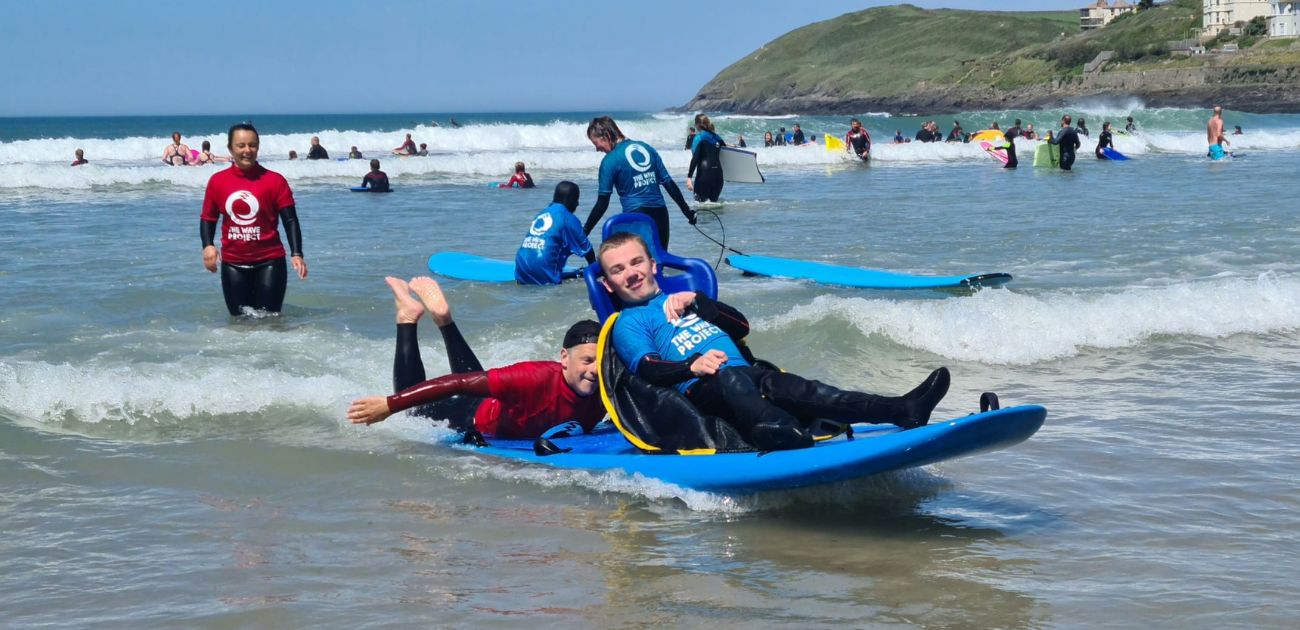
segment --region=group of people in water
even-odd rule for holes
[[[611,196],[618,192],[624,211],[648,215],[662,248],[669,242],[668,214],[662,188],[693,226],[696,218],[653,146],[625,137],[613,119],[605,115],[591,120],[586,137],[604,156],[599,169],[596,200],[583,226],[574,215],[581,197],[578,185],[567,180],[556,185],[552,203],[535,217],[517,255],[517,268],[533,283],[559,283],[558,270],[570,254],[601,265],[603,286],[624,308],[612,332],[612,346],[632,372],[653,385],[674,390],[705,413],[720,417],[750,444],[762,451],[809,447],[813,442],[810,420],[816,418],[892,423],[905,429],[924,425],[949,386],[949,372],[941,367],[905,396],[889,397],[844,390],[789,374],[755,359],[743,343],[750,326],[738,309],[694,292],[663,293],[658,286],[653,248],[638,235],[616,234],[594,251],[587,236],[606,213]],[[485,370],[457,328],[439,285],[429,277],[403,281],[390,276],[386,281],[394,295],[397,324],[393,395],[356,399],[347,415],[353,423],[373,424],[400,410],[416,408],[421,415],[443,419],[469,436],[537,437],[557,426],[571,426],[573,431],[590,431],[605,414],[599,399],[596,358],[600,324],[581,319],[565,331],[558,361],[531,361]],[[302,280],[308,276],[295,201],[286,179],[258,163],[259,133],[250,123],[233,125],[227,134],[232,166],[214,174],[209,181],[199,217],[203,264],[208,271],[219,273],[228,312],[238,316],[252,309],[274,313],[281,311],[289,267]],[[449,374],[428,380],[419,353],[416,326],[427,311],[448,348]],[[706,116],[698,122],[703,135],[696,145],[721,145]],[[699,189],[710,159],[706,148],[695,170],[693,188]],[[282,227],[288,242],[288,256],[279,234]],[[678,330],[690,331],[684,344]]]

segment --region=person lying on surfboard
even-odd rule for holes
[[[453,321],[449,305],[437,282],[429,277],[416,277],[409,282],[389,276],[385,280],[393,292],[396,306],[397,340],[393,372],[395,395],[358,398],[351,403],[346,415],[351,423],[368,425],[381,422],[394,413],[415,408],[415,415],[447,420],[454,430],[508,438],[535,438],[557,426],[574,420],[587,433],[606,415],[597,392],[597,342],[600,326],[592,320],[582,320],[567,329],[558,361],[529,361],[485,370]],[[446,346],[451,373],[427,381],[418,346],[417,324],[426,309],[437,326]]]
[[[762,365],[736,343],[749,333],[749,322],[737,309],[692,291],[664,295],[655,277],[656,263],[640,235],[620,231],[603,242],[597,255],[603,272],[600,283],[624,305],[610,333],[615,352],[635,375],[654,385],[676,389],[703,413],[719,417],[733,427],[750,444],[762,451],[786,450],[813,446],[813,435],[806,424],[816,418],[895,424],[907,430],[927,424],[934,408],[948,390],[951,375],[942,366],[905,396],[888,397],[840,389]]]

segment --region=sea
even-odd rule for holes
[[[807,135],[843,135],[849,117],[716,115],[715,124],[729,144],[743,134],[767,182],[728,185],[694,228],[673,210],[671,249],[717,265],[721,296],[752,319],[751,349],[795,373],[867,392],[902,394],[939,366],[949,366],[954,382],[935,419],[972,414],[983,391],[1049,410],[1045,426],[1024,444],[929,466],[806,490],[733,495],[698,492],[635,476],[567,471],[505,462],[446,446],[449,429],[403,413],[370,428],[346,422],[351,399],[390,392],[395,310],[384,276],[424,276],[430,253],[453,250],[509,260],[558,180],[581,186],[580,219],[594,203],[599,155],[584,136],[593,112],[470,114],[447,113],[0,119],[0,623],[6,627],[560,627],[1293,628],[1300,617],[1300,385],[1300,226],[1295,203],[1300,114],[1224,113],[1236,159],[1206,159],[1205,110],[1150,108],[1127,101],[1079,103],[1065,109],[903,116],[859,114],[876,141],[869,165],[820,146],[763,148],[762,133],[799,123]],[[261,163],[288,178],[298,204],[309,278],[291,278],[282,316],[229,317],[217,278],[202,267],[197,221],[206,182],[220,167],[167,167],[159,160],[173,130],[195,149],[206,139],[222,155],[227,127],[249,120],[261,130]],[[485,366],[556,357],[565,327],[592,314],[581,282],[540,288],[443,280],[458,323]],[[714,240],[741,252],[919,274],[1012,273],[1006,287],[963,293],[869,291],[740,274]],[[1019,142],[1020,167],[1009,171],[974,144],[891,144],[929,119],[973,131],[1018,118],[1044,131],[1069,112],[1092,130],[1072,172],[1031,166],[1036,142]],[[657,147],[675,181],[685,183],[687,114],[612,111],[625,134]],[[288,161],[289,150],[305,156],[312,135],[337,159],[354,146],[390,174],[394,194],[352,195],[368,166],[363,160]],[[1120,130],[1131,115],[1139,131],[1114,138],[1126,162],[1094,160],[1093,146],[1105,120]],[[430,376],[445,372],[446,354],[426,319],[422,351]],[[535,190],[497,189],[522,160],[539,186]],[[408,133],[430,150],[426,158],[389,155]],[[91,163],[69,167],[78,147]]]

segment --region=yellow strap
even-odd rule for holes
[[[623,436],[636,447],[646,451],[657,452],[662,449],[645,442],[624,427],[611,400],[606,380],[606,375],[603,370],[606,349],[608,344],[608,338],[620,313],[616,312],[609,317],[602,327],[598,340],[597,362],[599,389],[602,403],[614,424]]]

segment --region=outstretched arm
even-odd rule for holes
[[[590,212],[583,228],[584,234],[589,235],[596,225],[598,224],[608,208],[611,195],[607,194],[603,194],[598,196],[597,202]]]
[[[422,405],[442,400],[454,395],[491,396],[487,373],[481,371],[449,374],[429,380],[390,396],[375,396],[354,400],[349,408],[347,415],[349,421],[355,424],[373,424],[384,420],[394,413]]]
[[[675,181],[668,180],[662,185],[687,219],[692,226],[696,223],[696,212],[690,208]]]

